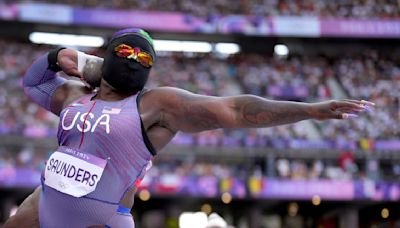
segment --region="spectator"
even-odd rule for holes
[[[400,6],[398,1],[382,0],[369,0],[361,1],[343,0],[339,1],[309,0],[296,1],[288,0],[251,0],[241,1],[235,4],[231,4],[229,0],[193,0],[189,2],[182,0],[150,0],[130,1],[114,0],[110,1],[104,0],[92,0],[88,1],[68,0],[59,0],[51,1],[41,0],[31,1],[28,2],[44,2],[96,8],[109,8],[123,10],[133,9],[135,10],[162,11],[186,13],[202,17],[209,18],[215,15],[221,15],[238,14],[262,16],[315,16],[345,18],[359,18],[363,19],[376,18],[399,18]],[[4,3],[14,3],[11,1],[5,0]]]

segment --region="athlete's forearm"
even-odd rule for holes
[[[237,124],[241,127],[267,127],[286,124],[294,123],[299,121],[308,119],[313,118],[312,111],[312,105],[307,103],[298,102],[282,101],[274,101],[251,95],[245,95],[241,96],[233,97]]]
[[[23,85],[25,93],[28,96],[36,103],[48,110],[50,109],[51,98],[55,91],[58,87],[65,83],[65,79],[56,75],[56,72],[49,69],[48,57],[47,53],[35,61],[27,71],[23,79]]]

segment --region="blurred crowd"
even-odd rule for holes
[[[190,57],[179,54],[160,56],[150,76],[148,87],[165,86],[176,86],[197,93],[209,95],[224,96],[249,93],[273,99],[279,99],[314,102],[332,98],[332,92],[327,82],[332,79],[336,80],[347,97],[369,100],[376,103],[376,107],[370,112],[360,114],[359,118],[347,121],[341,121],[313,122],[321,140],[334,140],[353,141],[383,139],[398,139],[400,135],[400,107],[399,103],[400,85],[400,69],[396,65],[394,60],[388,60],[379,56],[376,52],[372,51],[356,57],[346,57],[331,59],[324,57],[292,57],[288,59],[281,59],[253,54],[240,54],[229,59],[222,59],[209,55]],[[35,137],[54,137],[58,123],[57,117],[34,104],[25,96],[21,87],[21,80],[24,73],[34,59],[47,51],[50,47],[38,46],[28,44],[0,41],[0,47],[3,51],[0,56],[0,134],[14,134]],[[296,124],[269,128],[240,130],[236,129],[209,131],[194,135],[180,134],[174,139],[175,144],[258,147],[287,148],[293,139],[310,140],[307,128],[300,124]]]
[[[307,158],[290,159],[285,157],[272,157],[267,161],[261,163],[259,159],[247,158],[239,161],[231,160],[218,160],[210,161],[209,157],[205,158],[189,156],[187,157],[161,156],[156,158],[153,162],[152,168],[147,173],[148,178],[169,178],[174,179],[192,176],[196,177],[207,176],[213,176],[220,180],[233,177],[245,180],[251,177],[263,178],[261,177],[275,178],[289,180],[351,180],[398,181],[400,177],[400,163],[395,161],[380,159],[357,159],[352,152],[344,151],[337,158],[333,159]],[[52,151],[48,151],[27,146],[17,151],[9,148],[0,147],[0,178],[5,178],[1,176],[1,171],[10,168],[22,168],[37,171],[42,171],[45,165],[45,161],[50,155]]]
[[[31,102],[25,95],[22,89],[22,77],[27,69],[33,61],[46,51],[50,49],[45,47],[33,46],[29,44],[17,43],[8,43],[5,41],[0,40],[0,48],[2,51],[0,55],[0,134],[16,134],[33,135],[37,134],[43,136],[50,134],[53,134],[58,124],[58,119],[53,115]]]
[[[0,147],[0,170],[4,169],[13,168],[24,168],[32,170],[41,171],[45,168],[45,161],[49,156],[51,151],[46,152],[42,150],[35,148],[31,146],[28,146],[16,151],[10,148]],[[0,174],[0,179],[5,177]]]
[[[336,60],[333,65],[333,69],[343,88],[349,97],[369,100],[377,104],[375,109],[367,115],[363,115],[355,121],[337,121],[331,124],[323,123],[319,123],[322,134],[326,137],[338,137],[345,136],[340,133],[345,132],[346,137],[350,139],[365,138],[376,138],[374,139],[386,138],[391,135],[394,138],[399,138],[400,134],[400,77],[400,69],[396,61],[391,61],[379,56],[377,52],[369,51],[357,57],[349,58],[346,57]]]
[[[377,51],[370,50],[355,57],[345,57],[330,59],[323,57],[296,56],[286,60],[254,55],[240,55],[235,61],[235,65],[237,77],[245,92],[265,97],[309,101],[321,101],[330,99],[333,94],[327,80],[335,80],[340,83],[341,89],[347,97],[355,99],[363,99],[376,103],[376,107],[366,113],[362,113],[356,120],[344,121],[314,122],[317,126],[321,135],[324,139],[340,139],[347,140],[396,138],[400,136],[399,124],[400,120],[400,69],[394,60],[389,60],[379,55]],[[297,132],[294,137],[301,137]]]
[[[150,178],[164,175],[187,176],[214,176],[220,179],[235,177],[242,179],[247,179],[250,177],[262,177],[275,178],[289,180],[368,180],[379,181],[377,180],[397,181],[400,176],[400,165],[395,162],[373,159],[355,159],[353,153],[349,152],[342,152],[340,156],[336,159],[290,159],[282,157],[277,157],[272,159],[266,164],[255,161],[240,161],[240,163],[218,162],[210,162],[209,158],[203,161],[199,159],[179,161],[178,159],[157,159],[147,174]]]
[[[399,1],[393,0],[340,0],[336,1],[316,0],[299,0],[295,1],[289,0],[241,0],[234,3],[228,0],[193,0],[189,1],[163,0],[141,0],[137,1],[129,0],[114,0],[110,1],[102,0],[90,0],[86,1],[72,0],[56,0],[52,1],[34,0],[20,1],[23,2],[39,2],[58,3],[76,6],[92,7],[97,8],[108,8],[123,10],[131,9],[136,10],[157,11],[180,12],[187,13],[193,15],[212,18],[214,16],[221,15],[236,14],[262,16],[274,16],[278,15],[287,16],[315,16],[345,18],[397,18],[400,14],[400,10]],[[5,2],[14,2],[16,1],[2,0]]]

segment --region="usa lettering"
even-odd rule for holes
[[[67,109],[64,114],[61,122],[63,130],[67,130],[66,131],[70,130],[75,127],[81,132],[94,132],[99,125],[100,125],[104,126],[107,134],[109,134],[110,130],[110,115],[108,114],[102,114],[101,116],[96,119],[93,113],[89,113],[85,112],[86,113],[77,112],[73,118],[71,123],[69,125],[65,122],[66,120],[66,116],[68,115],[69,109]],[[85,124],[82,129],[83,122],[85,122]],[[86,117],[86,122],[85,120]]]

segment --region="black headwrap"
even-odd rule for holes
[[[115,33],[108,45],[102,69],[102,76],[105,81],[117,90],[124,92],[136,92],[142,90],[147,82],[151,67],[146,67],[133,59],[124,58],[116,55],[115,48],[120,45],[124,44],[134,48],[140,48],[141,51],[144,51],[151,55],[154,62],[156,58],[156,54],[153,45],[153,40],[144,30],[132,28],[134,29],[125,29]]]

